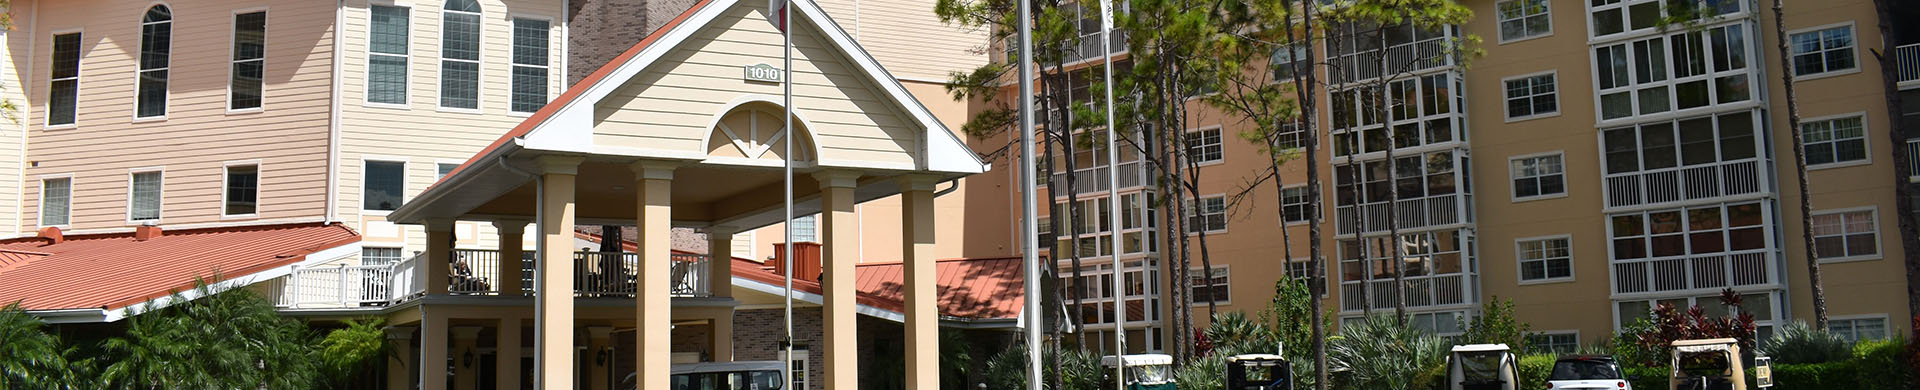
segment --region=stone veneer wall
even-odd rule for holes
[[[566,86],[571,86],[644,38],[649,34],[691,7],[696,0],[571,0],[568,12],[569,48]]]

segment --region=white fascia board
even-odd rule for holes
[[[291,265],[276,267],[260,272],[246,275],[230,277],[208,285],[210,291],[219,292],[263,282],[290,275],[295,268],[333,260],[360,252],[361,242],[356,242],[325,249],[308,254],[302,261]],[[117,309],[76,309],[80,310],[100,310],[101,316],[92,321],[75,320],[64,323],[83,322],[114,322],[137,314],[150,306],[157,309],[173,304],[173,296],[164,296],[155,299]],[[181,292],[177,295],[187,301],[200,298],[199,289],[189,289]],[[63,323],[49,317],[48,323]]]

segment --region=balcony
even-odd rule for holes
[[[272,292],[282,308],[377,308],[417,298],[425,294],[426,268],[421,266],[427,259],[422,254],[387,265],[340,265],[298,268],[275,284]],[[518,285],[527,296],[535,293],[534,275],[537,253],[527,250],[515,280],[499,281],[500,253],[496,250],[456,249],[452,255],[448,276],[448,295],[501,296],[508,286]],[[630,298],[634,296],[638,257],[637,253],[574,252],[574,293],[576,297]],[[674,297],[709,297],[713,288],[709,275],[709,261],[704,255],[672,254],[670,277]]]
[[[1766,188],[1759,159],[1748,159],[1706,165],[1684,166],[1634,172],[1606,177],[1605,189],[1608,208],[1646,206],[1685,201],[1698,201],[1722,197],[1761,193]]]
[[[1465,274],[1456,273],[1451,274],[1405,278],[1405,295],[1408,308],[1419,307],[1473,304],[1472,295],[1468,289],[1470,285]],[[1359,299],[1363,283],[1359,281],[1348,281],[1341,284],[1342,310],[1352,312],[1365,310],[1363,304],[1370,300],[1374,309],[1393,308],[1403,295],[1393,294],[1395,281],[1388,279],[1366,281],[1368,297],[1366,301]]]
[[[1451,194],[1439,196],[1413,199],[1402,199],[1397,202],[1397,222],[1400,229],[1410,229],[1470,222],[1463,219],[1461,194]],[[1365,214],[1364,224],[1367,232],[1387,231],[1388,227],[1388,202],[1378,202],[1359,206]],[[1337,234],[1346,235],[1355,233],[1355,207],[1351,206],[1337,207],[1336,218]]]
[[[1920,88],[1920,43],[1897,46],[1895,52],[1897,71],[1897,82],[1900,89]]]
[[[1645,260],[1617,261],[1613,262],[1614,291],[1615,295],[1626,294],[1653,293],[1693,290],[1704,290],[1708,291],[1732,287],[1768,285],[1777,282],[1770,276],[1776,274],[1766,250],[1748,251],[1681,258],[1649,259]]]
[[[1084,194],[1104,192],[1108,190],[1111,182],[1108,171],[1109,167],[1102,167],[1078,170],[1073,173],[1074,177],[1072,188],[1066,189],[1076,194]],[[1120,163],[1119,168],[1119,188],[1123,190],[1142,186],[1144,181],[1143,177],[1145,173],[1139,161]],[[1049,179],[1063,186],[1067,186],[1066,173],[1056,173]],[[1054,195],[1055,198],[1064,199],[1067,194],[1063,193]]]

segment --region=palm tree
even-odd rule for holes
[[[109,339],[100,346],[112,361],[101,371],[101,379],[119,387],[138,388],[232,388],[305,389],[311,387],[317,376],[305,324],[279,315],[265,298],[245,289],[217,290],[203,280],[196,280],[195,294],[198,298],[190,301],[177,291],[164,301],[172,305],[146,304],[129,321],[126,335]]]
[[[60,377],[67,363],[59,347],[59,339],[43,330],[44,323],[38,318],[26,313],[19,301],[0,308],[0,388],[12,389],[21,388],[46,388],[54,385],[51,379]]]
[[[1368,317],[1359,323],[1341,327],[1341,337],[1330,342],[1328,355],[1335,370],[1348,371],[1348,382],[1355,388],[1401,390],[1424,388],[1429,384],[1423,382],[1441,369],[1446,358],[1446,343],[1443,339],[1402,323],[1394,316],[1377,315]]]

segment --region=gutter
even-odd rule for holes
[[[331,81],[329,121],[329,134],[326,178],[327,182],[323,215],[325,223],[338,222],[337,212],[341,135],[341,122],[343,78],[342,72],[343,62],[342,43],[343,39],[340,27],[344,25],[345,0],[336,0],[336,8],[335,29],[332,35],[332,48],[333,60],[331,72]]]
[[[473,159],[473,163],[465,169],[460,169],[443,178],[414,197],[386,216],[387,222],[400,223],[414,218],[413,214],[420,213],[417,205],[430,203],[445,196],[448,191],[444,188],[458,187],[461,183],[474,180],[483,163],[492,159],[505,170],[538,180],[538,176],[512,167],[505,161],[508,154],[524,149],[524,138],[515,138],[493,149],[486,155]]]

